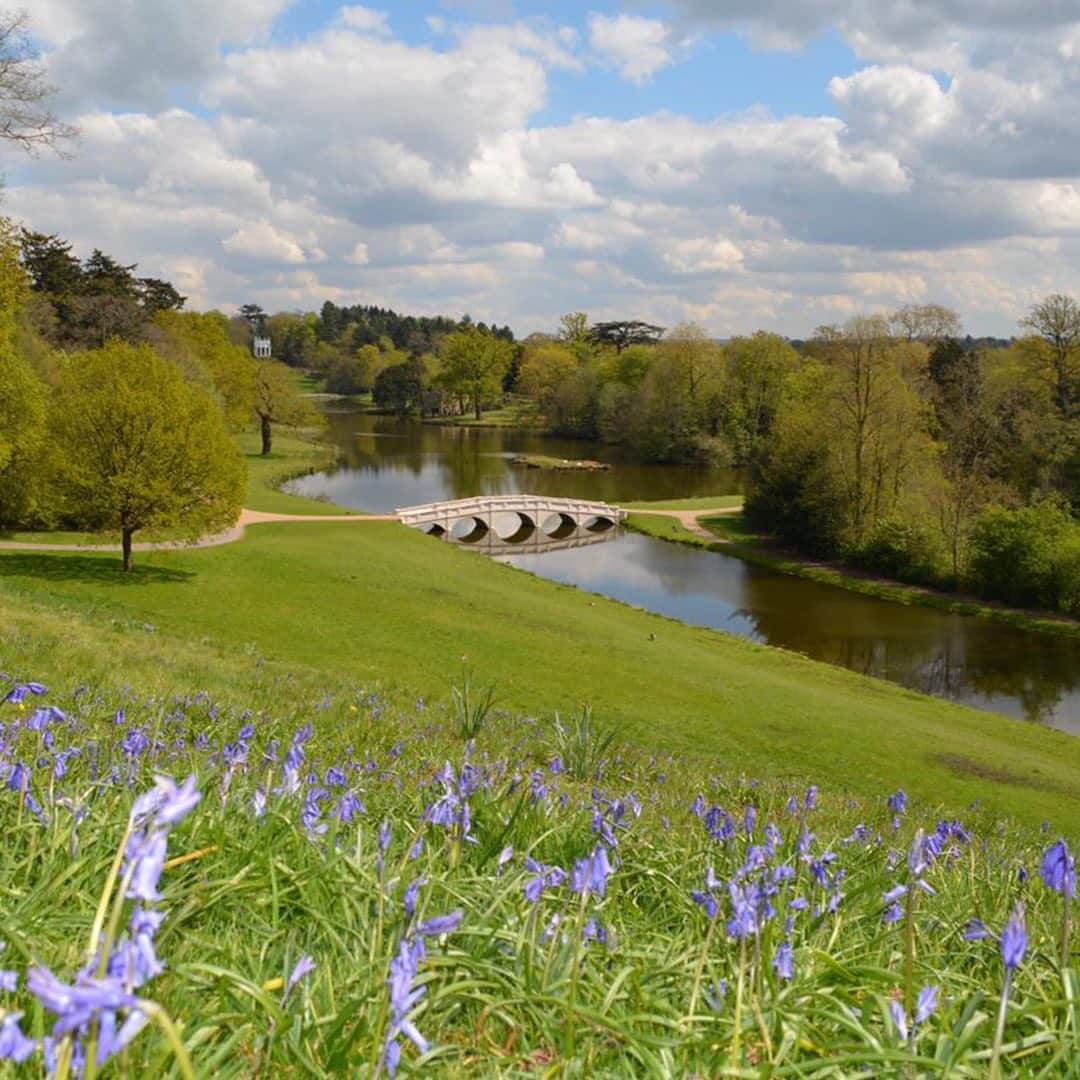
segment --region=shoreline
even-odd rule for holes
[[[712,525],[720,523],[717,518],[700,515],[694,519],[701,531],[692,530],[684,523],[675,523],[647,510],[632,510],[623,526],[639,533],[667,542],[709,550],[740,559],[746,563],[885,601],[910,606],[914,604],[951,614],[983,618],[1027,631],[1067,637],[1080,637],[1080,621],[1036,610],[1013,608],[962,594],[941,592],[924,586],[912,585],[837,564],[826,564],[805,559],[792,552],[779,549],[772,551],[760,545],[744,542],[716,530]],[[649,517],[663,520],[666,524],[649,526],[640,520]]]

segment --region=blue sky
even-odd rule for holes
[[[955,307],[973,333],[1011,334],[1031,303],[1050,291],[1080,292],[1080,8],[1066,2],[922,0],[916,5],[842,0],[679,0],[579,4],[492,0],[343,4],[319,0],[189,0],[172,5],[124,0],[35,0],[31,17],[60,111],[82,131],[71,158],[4,159],[5,212],[36,228],[61,233],[83,254],[96,246],[176,283],[197,308],[259,302],[268,309],[311,310],[326,300],[377,303],[422,314],[470,314],[523,332],[554,328],[563,312],[582,309],[595,318],[641,317],[665,325],[694,320],[719,337],[766,328],[802,337],[821,324],[930,300]]]

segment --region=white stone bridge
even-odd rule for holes
[[[625,520],[626,511],[602,502],[518,494],[476,497],[398,509],[395,513],[403,524],[434,534],[473,543],[490,534],[509,545],[525,542],[535,535],[550,540],[568,540],[587,532],[601,532]]]

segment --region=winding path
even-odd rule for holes
[[[191,541],[180,540],[139,543],[133,545],[134,552],[145,552],[221,546],[241,540],[248,526],[268,523],[321,522],[330,523],[399,521],[396,514],[353,514],[331,515],[287,514],[261,511],[245,508],[241,512],[236,524],[227,530]],[[692,533],[716,542],[724,541],[698,524],[697,518],[738,512],[742,506],[709,509],[677,510],[636,510],[631,512],[655,514],[676,518]],[[43,543],[27,541],[0,541],[0,550],[80,552],[120,552],[120,544],[83,544]]]

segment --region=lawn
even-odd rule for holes
[[[278,486],[293,477],[332,465],[336,456],[336,449],[300,437],[297,433],[284,434],[275,431],[271,455],[261,456],[261,441],[257,432],[249,431],[236,436],[248,467],[247,491],[244,504],[249,509],[277,513],[342,515],[356,512],[322,500],[289,494],[280,490]]]
[[[38,611],[63,612],[69,646],[105,656],[104,669],[123,684],[168,656],[187,657],[194,647],[250,668],[253,656],[286,666],[301,679],[390,680],[409,692],[445,701],[449,682],[466,657],[480,679],[495,681],[502,706],[516,713],[547,717],[589,703],[600,720],[617,726],[622,737],[649,749],[697,755],[727,769],[774,777],[802,777],[867,795],[900,786],[960,811],[974,800],[1033,824],[1049,817],[1061,828],[1080,829],[1080,743],[1067,735],[925,697],[785,652],[680,623],[538,578],[385,522],[255,526],[242,542],[216,549],[161,552],[141,557],[134,580],[119,573],[115,557],[73,553],[0,552],[0,597],[6,626],[32,627]],[[113,642],[114,626],[132,628]]]

